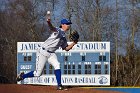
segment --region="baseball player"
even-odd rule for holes
[[[50,16],[50,11],[48,11],[47,14],[47,22],[49,27],[52,32],[52,33],[48,39],[41,45],[40,46],[37,51],[36,63],[36,67],[35,71],[32,71],[26,74],[22,73],[18,76],[17,77],[17,81],[20,81],[26,79],[24,78],[32,77],[36,77],[41,76],[42,71],[44,66],[46,62],[46,61],[54,67],[54,72],[57,82],[58,87],[56,88],[59,90],[63,90],[64,88],[61,83],[61,74],[60,63],[58,61],[57,57],[55,53],[56,50],[60,47],[64,50],[69,51],[77,42],[78,41],[74,41],[69,45],[67,44],[66,35],[65,37],[65,32],[69,30],[70,26],[70,24],[72,24],[69,20],[65,19],[63,19],[62,18],[60,27],[55,27],[51,24],[51,20],[49,14]]]

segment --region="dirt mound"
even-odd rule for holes
[[[46,86],[32,85],[25,85],[11,84],[0,84],[0,93],[120,93],[122,92],[111,91],[107,91],[92,89],[75,87],[74,89],[74,87],[70,88],[67,89],[69,90],[56,90],[56,87],[54,86]]]

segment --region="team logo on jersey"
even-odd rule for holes
[[[108,81],[108,79],[104,76],[102,76],[97,79],[99,79],[99,83],[102,84],[106,84]]]

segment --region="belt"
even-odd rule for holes
[[[48,50],[46,51],[50,53],[56,53]],[[46,50],[46,49],[42,47],[43,50]]]

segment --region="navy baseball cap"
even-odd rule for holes
[[[72,24],[70,20],[66,19],[62,19],[61,22],[61,24],[65,24],[69,25]]]

